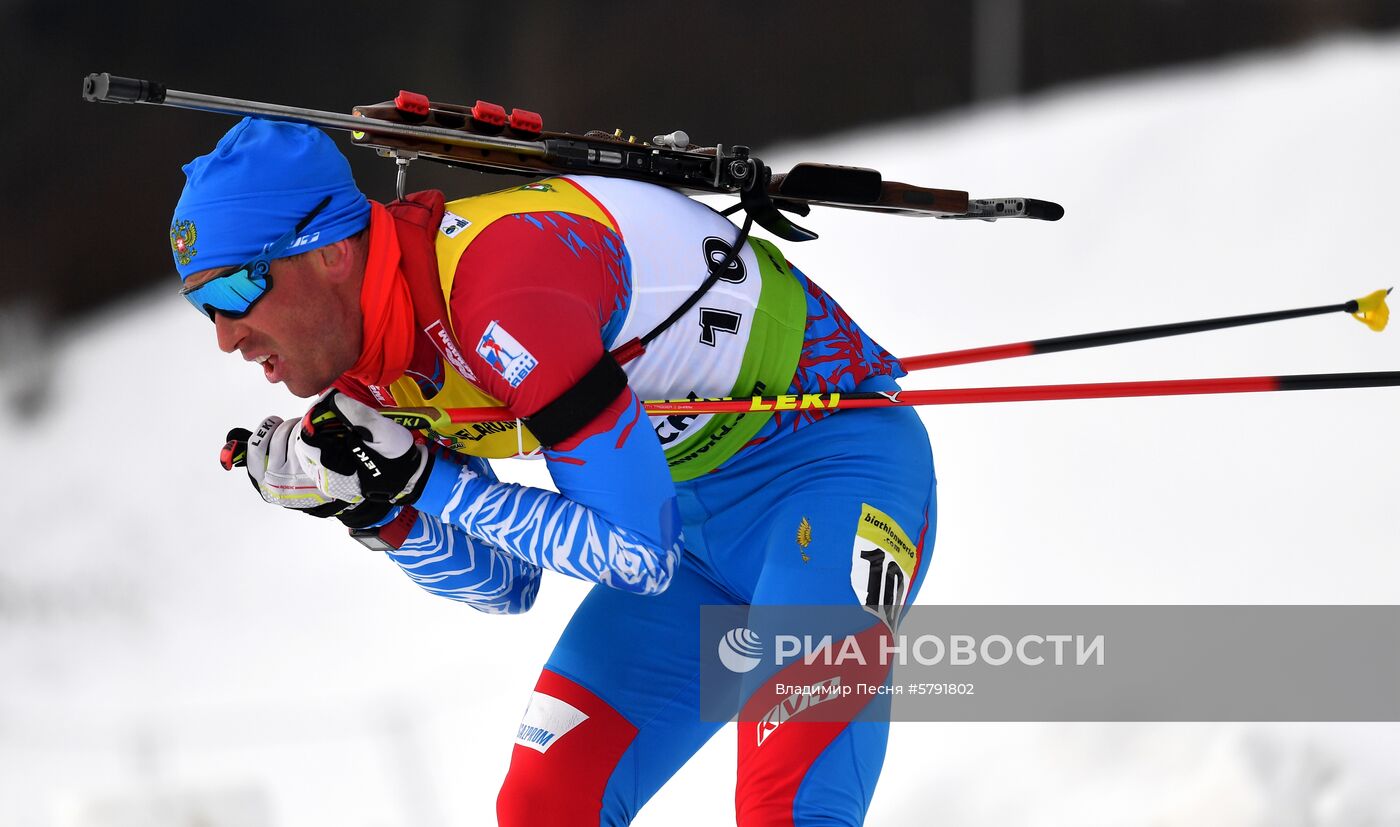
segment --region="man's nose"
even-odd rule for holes
[[[238,320],[230,319],[215,311],[214,316],[218,346],[224,353],[233,353],[243,337],[242,325]]]

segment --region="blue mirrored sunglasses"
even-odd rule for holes
[[[329,203],[331,199],[328,195],[291,230],[265,247],[258,257],[196,286],[182,288],[180,292],[194,307],[213,321],[215,312],[234,319],[245,317],[271,287],[270,262],[288,249],[302,232]]]

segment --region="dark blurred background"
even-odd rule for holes
[[[792,0],[757,2],[535,4],[462,2],[215,4],[151,2],[93,4],[0,0],[0,41],[12,90],[19,91],[2,130],[5,219],[0,223],[7,274],[0,286],[0,321],[25,316],[47,330],[54,321],[79,318],[140,285],[173,278],[167,236],[169,214],[183,182],[180,165],[209,149],[233,121],[225,117],[133,106],[101,106],[80,101],[80,80],[93,71],[156,79],[178,89],[343,111],[411,89],[441,100],[471,103],[479,98],[540,111],[550,129],[619,129],[642,136],[684,128],[697,143],[747,143],[759,149],[780,141],[1038,92],[1072,81],[1286,45],[1338,31],[1400,27],[1398,0],[966,0],[833,3]],[[501,179],[418,164],[412,187],[436,186],[458,196],[502,186]],[[383,201],[392,195],[393,166],[365,151],[347,149],[365,191]]]

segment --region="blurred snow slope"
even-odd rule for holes
[[[115,825],[191,798],[262,825],[475,825],[493,823],[495,790],[507,766],[514,729],[540,665],[586,586],[549,574],[534,612],[497,619],[421,593],[388,563],[345,539],[337,526],[268,508],[213,460],[226,428],[302,406],[214,347],[211,327],[167,292],[140,296],[62,342],[54,404],[42,422],[0,421],[7,545],[0,557],[0,825]],[[775,168],[805,159],[876,167],[890,179],[972,190],[974,196],[1030,195],[1061,201],[1068,215],[1060,224],[915,221],[828,210],[803,221],[823,238],[784,249],[892,352],[910,354],[1151,323],[1344,301],[1396,282],[1392,200],[1400,188],[1395,136],[1400,123],[1400,40],[1337,41],[1290,53],[1107,84],[943,119],[880,125],[875,136],[842,135],[764,155]],[[1400,451],[1393,436],[1400,389],[925,408],[940,476],[940,523],[923,603],[1394,603],[1400,600]],[[869,824],[1400,824],[1400,725],[903,724],[896,727]],[[1400,369],[1400,341],[1337,315],[1245,330],[915,374],[906,388]],[[640,815],[638,825],[732,823],[733,734],[724,731]],[[507,478],[542,481],[539,464],[502,463]]]

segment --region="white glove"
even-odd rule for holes
[[[286,421],[274,415],[265,418],[248,440],[246,461],[248,474],[262,497],[267,502],[287,508],[305,511],[319,517],[331,516],[345,509],[350,503],[326,495],[318,487],[314,472],[308,471],[292,448],[300,429],[299,420]]]

